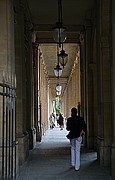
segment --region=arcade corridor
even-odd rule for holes
[[[43,138],[42,142],[37,144],[35,149],[30,152],[30,155],[28,161],[21,167],[20,174],[17,180],[111,180],[110,173],[110,168],[106,167],[100,167],[96,159],[97,158],[96,153],[96,152],[91,151],[87,151],[82,145],[81,150],[81,167],[79,172],[76,171],[70,167],[70,146],[69,141],[66,137],[67,133],[68,133],[64,127],[64,130],[62,131],[61,132],[59,127],[55,127],[53,130],[49,129]]]
[[[18,180],[63,179],[94,180],[110,180],[110,177],[115,180],[115,50],[115,0],[22,0],[0,0],[0,180],[15,180],[19,174]],[[85,143],[87,150],[97,152],[97,159],[94,152],[88,152],[82,146],[81,163],[81,170],[77,173],[70,169],[69,158],[69,141],[65,138],[66,130],[61,131],[57,128],[49,130],[49,122],[52,112],[56,114],[62,113],[66,119],[70,116],[72,107],[79,108],[80,115],[84,117],[87,125],[87,131]]]

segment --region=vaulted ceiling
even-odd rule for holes
[[[56,67],[57,61],[57,46],[53,38],[53,33],[52,26],[53,28],[58,20],[58,0],[27,0],[30,12],[34,30],[36,33],[37,37],[36,39],[40,46],[40,47],[46,67],[47,72],[50,80],[50,86],[55,87],[53,88],[52,89],[52,95],[55,96],[56,94],[55,92],[56,78],[54,74],[54,68]],[[61,79],[63,79],[62,86],[63,84],[63,90],[64,90],[71,72],[75,59],[76,61],[76,56],[78,49],[79,51],[80,38],[80,34],[85,31],[85,21],[91,18],[91,12],[94,5],[94,0],[62,0],[63,23],[66,28],[67,38],[66,42],[64,44],[64,49],[65,51],[68,55],[68,61],[66,66],[64,67]]]

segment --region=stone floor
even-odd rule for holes
[[[30,154],[29,158],[25,164],[21,167],[19,176],[18,176],[17,180],[111,180],[109,169],[110,168],[100,167],[97,161],[97,156],[96,152],[88,151],[82,146],[81,149],[81,166],[80,171],[74,171],[76,170],[70,168],[70,145],[69,141],[66,137],[67,133],[66,129],[60,130],[60,128],[56,126],[53,130],[49,129],[46,133],[45,135],[42,139],[42,141],[36,144],[36,148],[30,152]]]

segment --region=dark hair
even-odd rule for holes
[[[77,115],[77,108],[73,107],[71,110],[71,115]]]

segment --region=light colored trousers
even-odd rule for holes
[[[76,170],[79,170],[80,166],[80,151],[82,139],[82,136],[79,137],[74,139],[72,139],[70,140],[71,148],[71,165],[75,167]]]

